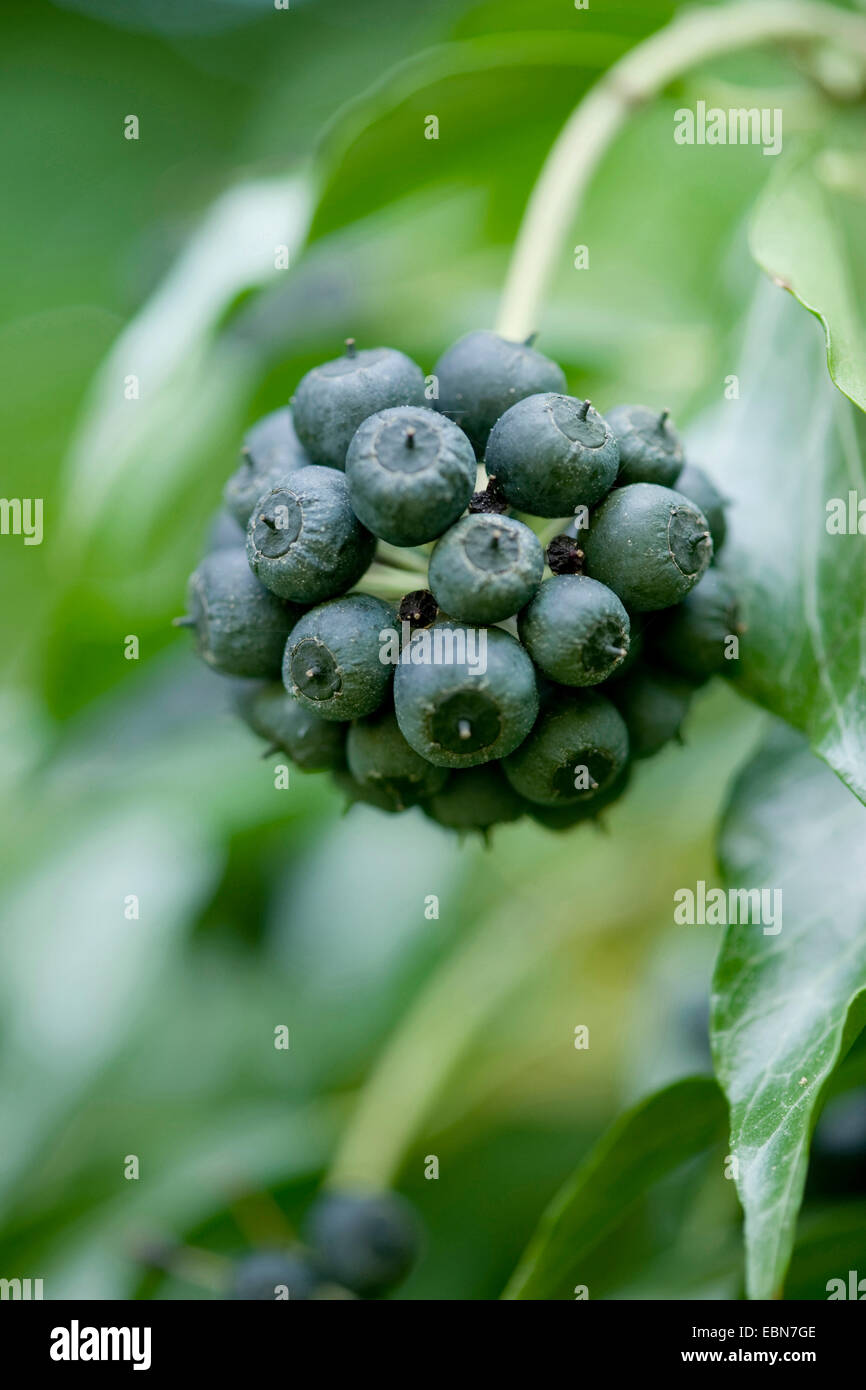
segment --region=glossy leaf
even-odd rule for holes
[[[687,437],[691,457],[710,471],[729,500],[729,538],[720,560],[740,592],[747,631],[740,638],[739,659],[730,663],[731,677],[742,692],[807,734],[814,748],[862,800],[866,800],[866,701],[863,696],[863,674],[866,667],[866,540],[851,525],[849,493],[866,498],[866,416],[835,390],[826,374],[818,330],[792,299],[777,288],[761,284],[745,326],[743,355],[728,389],[740,393],[716,406]],[[844,533],[831,533],[836,512],[843,513]]]
[[[503,1296],[513,1300],[572,1299],[575,1287],[581,1284],[581,1261],[624,1217],[631,1206],[651,1185],[712,1144],[724,1131],[725,1107],[716,1083],[708,1078],[692,1078],[674,1083],[636,1106],[615,1123],[549,1205]]]
[[[779,1297],[791,1251],[807,1166],[810,1135],[829,1077],[866,1019],[866,812],[795,734],[780,727],[736,783],[723,826],[720,847],[725,879],[730,889],[767,889],[760,922],[727,925],[714,977],[712,1033],[717,1073],[731,1105],[731,1146],[739,1166],[738,1189],[745,1212],[748,1293],[753,1298]]]

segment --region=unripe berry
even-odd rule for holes
[[[246,434],[241,453],[241,463],[224,488],[224,504],[242,527],[246,528],[250,515],[257,500],[287,474],[295,469],[309,465],[311,461],[303,449],[295,433],[291,409],[287,406],[262,417]]]
[[[649,611],[665,608],[681,601],[705,573],[712,557],[712,541],[706,519],[693,503],[674,490],[653,484],[641,483],[615,489],[593,514],[583,542],[587,572],[613,590],[630,610]]]
[[[492,427],[507,409],[521,399],[539,392],[564,392],[566,384],[565,376],[558,364],[535,350],[530,343],[511,342],[490,331],[476,331],[468,334],[446,350],[433,369],[440,388],[436,408],[456,421],[470,438],[478,456],[482,456]]]
[[[493,513],[476,513],[460,519],[437,543],[430,560],[428,580],[439,607],[452,618],[475,624],[495,623],[513,615],[533,596],[541,582],[545,559],[539,540],[527,526],[513,518]]]
[[[300,616],[300,610],[294,605],[283,602],[260,584],[249,568],[244,549],[218,550],[204,558],[189,580],[187,595],[188,616],[174,621],[177,626],[187,626],[195,629],[197,653],[211,668],[229,675],[269,679],[279,674],[286,639]]]
[[[250,566],[261,582],[278,595],[303,603],[317,603],[346,591],[357,582],[369,566],[375,549],[375,538],[358,519],[350,505],[347,479],[335,470],[310,465],[289,475],[256,502],[248,525],[247,552]]]
[[[452,771],[444,788],[431,796],[424,806],[425,813],[440,825],[459,831],[485,831],[496,824],[515,821],[525,814],[527,807],[506,779],[498,762],[490,762],[469,769]]]
[[[360,1294],[369,1296],[384,1292],[405,1279],[420,1253],[420,1234],[413,1210],[406,1201],[393,1192],[325,1192],[314,1204],[308,1223],[309,1240],[327,1273],[340,1284]]]
[[[737,594],[729,578],[719,570],[712,567],[680,604],[661,615],[652,633],[654,647],[666,666],[686,679],[700,684],[727,666],[726,651],[730,638],[739,636],[743,631]]]
[[[520,637],[535,663],[551,679],[563,685],[590,686],[608,679],[627,656],[630,639],[629,616],[616,594],[601,583],[585,576],[562,574],[547,579],[520,615],[518,624]]]
[[[683,465],[683,449],[681,440],[666,410],[660,413],[639,405],[619,405],[606,412],[606,418],[619,443],[620,461],[619,484],[624,485],[641,482],[657,484],[670,487],[675,484]]]
[[[372,414],[391,407],[425,405],[425,377],[419,366],[403,353],[391,348],[356,350],[353,340],[347,340],[345,355],[308,371],[299,384],[293,400],[295,426],[299,438],[313,462],[343,470],[349,444],[356,430]]]
[[[628,729],[631,758],[641,759],[653,756],[672,740],[680,738],[682,725],[690,707],[694,689],[690,683],[667,671],[639,663],[629,675],[611,685],[608,693],[620,712]]]
[[[702,469],[687,463],[680,473],[676,481],[676,490],[696,504],[707,520],[713,541],[714,555],[717,559],[726,538],[727,528],[725,513],[726,501],[709,477]]]
[[[444,788],[448,773],[444,768],[434,767],[410,746],[399,729],[393,710],[385,708],[363,720],[356,721],[350,727],[346,743],[346,756],[350,774],[362,788],[372,787],[399,812]]]
[[[472,495],[477,473],[473,449],[467,437],[453,422],[431,410],[404,407],[381,411],[365,420],[351,440],[346,458],[346,474],[351,504],[358,518],[377,536],[397,546],[418,545],[438,537],[464,511]]]
[[[588,802],[605,790],[625,768],[629,752],[629,742],[625,723],[610,700],[594,690],[563,690],[550,697],[528,738],[503,761],[503,771],[516,791],[529,801],[552,807]]]
[[[552,393],[531,395],[508,409],[494,425],[487,444],[485,466],[512,506],[535,515],[554,517],[572,514],[578,505],[590,506],[601,500],[614,484],[619,466],[619,446],[608,423],[589,403],[566,395]]]
[[[242,714],[251,728],[271,745],[284,751],[298,768],[306,773],[343,767],[345,759],[345,725],[324,720],[296,700],[285,688],[282,682],[272,682],[246,692],[239,702]]]
[[[530,657],[509,633],[495,627],[474,633],[454,623],[440,620],[424,635],[430,639],[432,659],[404,664],[402,660],[395,673],[394,697],[397,720],[406,739],[420,755],[439,767],[470,767],[505,756],[525,738],[533,724],[538,706],[535,672]],[[480,654],[484,641],[486,668],[483,672],[466,658],[470,638]],[[442,660],[436,660],[436,643],[440,644]]]
[[[285,648],[283,679],[286,687],[305,708],[327,720],[350,720],[370,714],[382,704],[391,682],[394,666],[380,660],[381,644],[380,633],[394,624],[394,613],[387,603],[368,595],[356,594],[326,602],[306,613],[298,622]]]

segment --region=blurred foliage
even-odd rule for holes
[[[713,844],[730,783],[757,743],[767,719],[729,688],[714,686],[697,699],[687,746],[644,766],[606,826],[557,837],[525,823],[501,828],[491,849],[454,841],[416,812],[392,821],[360,807],[347,816],[325,779],[294,774],[285,793],[232,711],[232,684],[204,674],[171,626],[247,422],[286,400],[301,374],[348,336],[399,345],[429,368],[452,337],[492,321],[510,246],[539,165],[563,118],[611,61],[673,16],[674,4],[596,3],[581,13],[556,0],[446,0],[428,7],[383,0],[294,0],[288,13],[243,0],[114,6],[105,0],[8,0],[2,53],[3,187],[15,192],[3,268],[4,494],[45,497],[45,545],[0,542],[0,635],[8,658],[1,727],[0,863],[7,888],[0,959],[0,1274],[44,1277],[48,1297],[213,1297],[220,1280],[144,1272],[143,1251],[165,1238],[224,1255],[298,1227],[310,1195],[332,1163],[376,1134],[427,1227],[427,1256],[398,1297],[498,1298],[547,1205],[627,1105],[709,1067],[706,1001],[718,933],[672,926],[673,891],[682,884],[720,881]],[[626,397],[661,401],[692,427],[693,446],[739,497],[760,454],[752,501],[735,513],[730,555],[753,566],[756,529],[775,566],[751,618],[768,649],[746,660],[745,692],[832,745],[855,747],[862,711],[840,741],[806,648],[786,699],[778,693],[796,601],[799,477],[789,466],[809,412],[821,413],[810,454],[825,470],[816,488],[842,477],[853,416],[839,424],[805,336],[756,292],[745,221],[760,194],[764,234],[786,208],[759,148],[682,149],[671,140],[672,111],[701,97],[743,107],[772,98],[807,142],[839,113],[840,96],[815,83],[800,55],[757,52],[694,73],[633,118],[608,153],[567,243],[539,330],[576,389],[604,407]],[[718,1141],[634,1189],[628,1209],[586,1249],[580,1274],[594,1297],[742,1297],[740,1219]],[[788,1296],[820,1298],[827,1279],[866,1262],[862,1193],[810,1195],[793,1250]],[[838,638],[861,561],[854,558],[819,610],[827,645],[858,691],[852,646]],[[772,398],[765,414],[719,399],[734,370]],[[759,374],[778,353],[764,322],[794,345],[781,377]],[[845,242],[857,252],[862,212],[846,190]],[[576,243],[591,247],[591,271],[572,269]],[[832,281],[819,309],[832,326],[838,306]],[[273,270],[274,243],[290,248],[289,271]],[[141,139],[123,140],[126,114],[140,115]],[[128,1153],[140,1155],[141,1181],[123,1179]],[[440,1181],[422,1178],[428,1153],[440,1156]],[[808,268],[820,224],[803,223]],[[273,1049],[277,1025],[291,1028],[290,1052]],[[440,117],[439,141],[422,139],[429,113]],[[423,918],[428,893],[440,897],[439,921]],[[139,636],[140,659],[123,659],[127,634]],[[128,374],[140,376],[140,399],[123,398]],[[590,1050],[574,1049],[576,1026],[590,1028]],[[138,895],[140,918],[124,917],[127,895]]]

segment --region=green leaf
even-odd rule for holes
[[[689,454],[710,471],[730,501],[729,538],[720,560],[741,593],[746,626],[731,676],[741,691],[807,734],[814,750],[832,766],[861,800],[866,800],[866,702],[863,698],[863,654],[866,649],[866,544],[860,534],[828,532],[834,498],[847,515],[850,491],[866,498],[866,416],[833,388],[825,370],[820,338],[813,324],[790,297],[762,281],[745,325],[743,356],[736,370],[740,398],[724,400],[689,433]]]
[[[863,316],[866,286],[866,238],[864,234],[863,182],[866,170],[860,130],[857,150],[831,149],[800,151],[794,160],[784,163],[769,182],[757,206],[749,235],[754,258],[775,279],[781,282],[822,324],[826,339],[828,365],[833,382],[862,409],[866,411],[866,327]]]
[[[758,1299],[779,1296],[790,1256],[806,1172],[811,1131],[832,1072],[860,1030],[866,1015],[866,812],[793,733],[780,726],[735,785],[722,830],[720,852],[728,889],[770,889],[782,897],[769,899],[760,924],[738,923],[726,927],[714,978],[712,1031],[716,1070],[731,1107],[732,1150],[739,1162],[738,1190],[745,1213],[748,1295]]]
[[[632,1205],[654,1183],[709,1146],[724,1133],[725,1105],[716,1083],[708,1078],[692,1078],[677,1082],[653,1095],[620,1117],[551,1202],[516,1269],[503,1296],[511,1300],[571,1299],[575,1284],[581,1284],[581,1261],[624,1217]]]
[[[322,183],[311,236],[314,240],[424,188],[487,190],[497,204],[488,225],[496,228],[496,240],[507,240],[510,227],[516,224],[536,170],[556,133],[582,91],[628,45],[610,32],[585,34],[541,31],[472,38],[427,49],[388,71],[378,83],[338,111],[322,140]],[[425,135],[426,123],[434,115],[439,125],[435,138]],[[503,157],[507,150],[508,179],[503,178]],[[503,100],[506,74],[508,98]]]

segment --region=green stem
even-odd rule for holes
[[[398,569],[391,565],[374,562],[355,587],[357,592],[363,592],[386,600],[399,599],[408,593],[426,586],[426,572],[406,569]]]
[[[376,550],[376,559],[393,568],[413,570],[426,576],[427,571],[428,559],[421,551],[413,547],[402,548],[379,539]]]
[[[579,212],[582,200],[601,159],[633,110],[651,100],[683,72],[704,61],[754,45],[782,41],[832,42],[866,60],[866,20],[861,16],[810,0],[742,0],[738,3],[686,13],[630,51],[608,69],[572,113],[550,151],[531,194],[515,246],[504,289],[497,331],[507,338],[522,342],[537,326],[538,315],[567,230]]]

